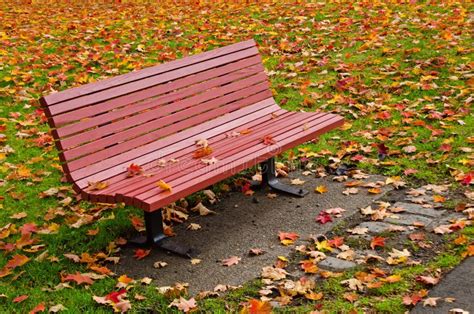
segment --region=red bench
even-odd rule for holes
[[[308,192],[282,184],[276,180],[273,157],[283,151],[312,139],[321,134],[342,125],[343,120],[339,115],[317,112],[291,112],[280,108],[273,98],[256,44],[252,39],[196,55],[52,94],[40,99],[48,118],[66,177],[83,199],[95,202],[123,203],[141,208],[145,211],[146,244],[157,244],[167,249],[164,238],[160,208],[257,164],[263,162],[263,183],[275,189],[301,196]],[[206,139],[213,153],[199,158],[199,153],[195,142]],[[132,163],[143,168],[143,174],[129,176],[128,169]],[[159,179],[172,186],[171,191],[157,186]]]

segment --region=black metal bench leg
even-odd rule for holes
[[[267,186],[276,191],[281,192],[295,196],[302,197],[308,194],[309,191],[296,187],[281,183],[277,178],[275,173],[276,172],[275,160],[273,156],[261,164],[262,172],[262,181],[261,185],[264,189]]]
[[[152,212],[144,212],[144,216],[146,231],[146,236],[141,236],[131,240],[128,242],[134,245],[152,247],[152,246],[160,248],[166,251],[183,257],[192,258],[196,256],[199,252],[195,250],[180,244],[175,240],[170,237],[168,237],[164,234],[162,216],[161,210],[156,210]]]

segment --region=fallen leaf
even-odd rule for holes
[[[434,233],[441,234],[451,233],[454,231],[450,228],[451,226],[449,225],[442,225],[435,227],[433,230]]]
[[[342,194],[346,195],[357,194],[359,192],[358,188],[347,188],[349,189],[344,189],[346,190],[342,191]]]
[[[156,261],[153,265],[154,268],[162,268],[167,266],[169,264],[163,261]]]
[[[272,266],[265,266],[267,267],[263,267],[261,276],[264,278],[270,279],[273,280],[280,280],[286,278],[286,277],[288,274],[284,269],[280,268],[276,268]]]
[[[211,147],[209,146],[205,147],[199,148],[194,152],[193,157],[195,159],[199,159],[201,158],[209,155],[212,154],[213,151]]]
[[[423,307],[429,306],[434,307],[438,306],[437,305],[437,301],[441,298],[439,297],[428,297],[430,298],[426,298],[423,302]]]
[[[292,185],[302,185],[306,182],[298,178],[295,179],[292,179],[291,182]]]
[[[363,291],[364,289],[363,283],[359,280],[355,278],[352,278],[347,280],[341,281],[341,284],[346,285],[352,290],[357,291]]]
[[[160,180],[155,184],[163,190],[166,191],[172,192],[172,189],[171,185],[167,184],[165,181],[161,180]]]
[[[6,263],[5,268],[12,269],[22,266],[27,263],[30,259],[26,256],[21,254],[16,254]]]
[[[132,177],[136,175],[141,174],[143,170],[141,166],[133,163],[127,167],[127,175],[128,177]]]
[[[215,212],[211,210],[210,210],[204,206],[200,201],[197,205],[192,208],[191,207],[191,211],[195,212],[199,212],[200,216],[205,216],[210,214],[214,214]]]
[[[30,310],[29,314],[34,314],[39,312],[43,312],[45,309],[45,304],[46,303],[42,302],[39,304],[31,310]]]
[[[372,238],[370,246],[374,251],[376,247],[382,247],[382,249],[385,245],[385,238],[383,237],[376,236]]]
[[[205,164],[208,165],[216,164],[219,160],[217,158],[213,157],[209,159],[204,159],[204,158],[200,160]]]
[[[271,135],[266,135],[268,136],[264,136],[262,140],[263,140],[263,144],[266,145],[272,145],[276,144],[276,142],[272,137]]]
[[[321,194],[328,192],[328,190],[326,186],[324,185],[320,185],[315,188],[315,192]]]
[[[208,141],[207,139],[200,139],[196,141],[196,146],[199,147],[205,148],[209,146]]]
[[[265,301],[255,300],[257,299],[252,299],[247,302],[247,306],[242,310],[241,314],[271,314],[272,312],[272,307],[270,303]]]
[[[317,217],[316,218],[316,222],[319,222],[321,224],[325,224],[329,222],[332,222],[332,219],[330,215],[325,211],[321,211]]]
[[[425,284],[431,285],[435,285],[439,282],[440,278],[436,278],[431,276],[417,276],[416,279],[419,282],[421,282]]]
[[[254,256],[256,256],[264,254],[265,252],[264,250],[257,248],[253,248],[249,250],[249,255]]]
[[[66,253],[67,254],[63,254],[63,256],[70,260],[71,260],[76,263],[78,263],[82,260],[81,259],[78,255],[74,254]]]
[[[108,187],[109,185],[109,183],[107,182],[88,182],[88,185],[91,190],[102,190]]]
[[[147,249],[136,249],[134,252],[134,257],[138,260],[140,260],[144,258],[150,254],[151,250],[152,249],[145,250]]]
[[[67,309],[64,305],[60,304],[57,304],[55,305],[51,307],[50,307],[48,312],[51,313],[56,313],[58,312],[67,310]]]
[[[190,223],[187,227],[188,230],[197,230],[201,229],[201,225],[200,225],[196,223]]]
[[[222,260],[222,265],[225,266],[229,267],[235,265],[237,265],[241,260],[241,258],[236,256],[232,256],[228,258]]]
[[[19,303],[29,298],[29,296],[27,295],[22,295],[18,296],[13,299],[13,303]]]
[[[280,242],[284,245],[289,245],[294,243],[299,237],[299,235],[295,233],[281,232],[280,231],[278,237],[279,235]]]
[[[167,307],[175,307],[182,311],[186,313],[192,310],[197,308],[197,304],[195,299],[193,298],[186,300],[185,298],[181,297],[178,299],[174,299],[170,305]]]
[[[364,227],[356,227],[352,229],[348,229],[347,231],[353,234],[361,235],[368,234],[366,233],[370,230],[368,228]]]
[[[77,283],[79,285],[84,284],[88,285],[92,285],[94,282],[94,280],[90,277],[86,275],[81,274],[78,272],[74,273],[76,274],[69,274],[61,278],[63,282],[73,281]]]

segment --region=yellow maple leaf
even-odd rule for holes
[[[330,246],[328,241],[326,240],[320,242],[319,241],[317,242],[316,243],[317,250],[322,252],[327,251],[331,251],[333,250],[331,246]]]
[[[318,193],[322,194],[327,192],[328,191],[327,187],[323,185],[320,185],[315,188],[315,192]]]
[[[172,188],[171,185],[168,184],[162,180],[159,180],[156,184],[157,186],[166,191],[172,192]]]

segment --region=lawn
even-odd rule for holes
[[[149,4],[129,1],[105,4],[78,4],[1,1],[0,6],[0,248],[0,312],[66,308],[70,312],[108,312],[111,308],[92,299],[126,287],[133,311],[152,309],[166,312],[174,296],[160,294],[152,285],[133,281],[124,274],[112,274],[107,267],[118,255],[117,242],[133,233],[141,212],[131,207],[78,202],[69,184],[64,183],[56,149],[37,99],[43,95],[251,38],[258,42],[277,102],[288,110],[323,110],[343,114],[347,121],[342,129],[323,136],[318,143],[301,146],[314,154],[314,162],[325,164],[340,160],[371,172],[400,177],[414,187],[423,183],[450,184],[453,191],[465,192],[474,179],[474,119],[471,111],[474,85],[473,12],[474,6],[467,1],[407,1],[321,2],[288,1],[233,4],[200,1],[179,5],[172,3]],[[224,311],[226,302],[239,309],[239,302],[258,296],[250,283],[243,291],[232,294],[226,299],[200,301],[201,306],[210,311]],[[400,295],[391,291],[387,300],[378,306],[405,311]],[[404,293],[413,285],[408,284],[399,290]],[[301,304],[295,310],[305,311],[307,305]]]

